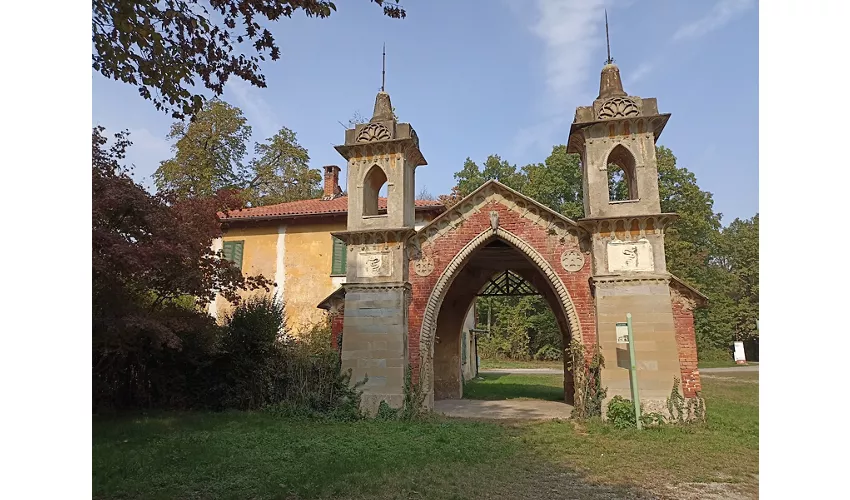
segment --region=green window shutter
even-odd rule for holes
[[[347,250],[346,244],[341,240],[335,237],[332,237],[333,242],[332,257],[332,264],[331,275],[342,275],[346,274]]]
[[[225,259],[233,262],[241,271],[242,267],[244,245],[244,241],[225,241],[222,248]]]
[[[467,364],[467,333],[468,332],[464,331],[462,333],[462,337],[461,341],[462,345],[462,356],[461,360],[462,364]]]

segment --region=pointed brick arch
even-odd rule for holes
[[[505,241],[533,262],[557,295],[559,305],[568,325],[570,337],[582,338],[582,329],[574,303],[565,285],[550,263],[537,252],[532,245],[510,231],[502,228],[492,229],[482,231],[473,238],[453,257],[440,276],[430,293],[424,312],[419,334],[420,374],[421,386],[427,392],[429,402],[433,394],[433,357],[437,318],[444,298],[455,278],[476,250],[497,239]]]

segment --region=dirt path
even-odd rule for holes
[[[563,402],[549,401],[534,399],[519,399],[490,401],[482,400],[462,399],[458,400],[435,400],[434,411],[450,417],[486,419],[519,419],[536,420],[569,419],[573,407]]]

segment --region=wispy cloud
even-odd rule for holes
[[[600,64],[592,65],[594,51],[602,46],[603,40],[601,33],[604,1],[600,0],[537,0],[537,7],[540,16],[531,30],[544,42],[544,52],[547,89],[552,100],[562,107],[569,104],[575,99],[575,95],[591,70]]]
[[[677,42],[688,41],[693,41],[711,32],[719,29],[742,15],[755,4],[754,0],[717,0],[709,12],[700,19],[683,25],[677,29],[667,45],[658,49],[659,53],[651,59],[642,63],[634,70],[624,76],[626,85],[630,86],[636,84],[657,69],[666,56],[666,53],[673,49]]]
[[[602,59],[594,59],[595,54],[601,54],[603,42],[603,0],[536,0],[536,15],[530,31],[542,41],[546,89],[539,104],[543,111],[538,122],[518,131],[514,141],[514,150],[518,154],[531,147],[548,148],[553,144],[554,134],[561,132],[558,128],[571,117],[575,107],[586,96],[584,91],[587,79],[602,63]]]
[[[626,83],[630,85],[638,82],[653,71],[657,65],[655,60],[642,63],[636,68],[632,71],[626,75]]]
[[[253,140],[259,142],[274,135],[279,129],[279,122],[270,110],[270,107],[263,97],[258,94],[263,90],[254,87],[247,83],[239,79],[234,78],[228,82],[227,89],[231,92],[236,101],[234,104],[244,111],[249,122],[254,128]]]
[[[722,27],[740,16],[755,4],[755,0],[718,0],[707,14],[701,18],[691,23],[684,25],[677,30],[673,36],[674,41],[698,38]]]
[[[135,128],[130,130],[130,138],[133,143],[133,148],[144,151],[145,153],[162,155],[163,160],[170,156],[170,143],[163,137],[158,137],[154,135],[146,128]]]

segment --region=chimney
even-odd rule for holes
[[[330,200],[335,198],[342,193],[342,191],[339,185],[339,178],[340,168],[335,165],[324,166],[324,187],[323,200]]]

